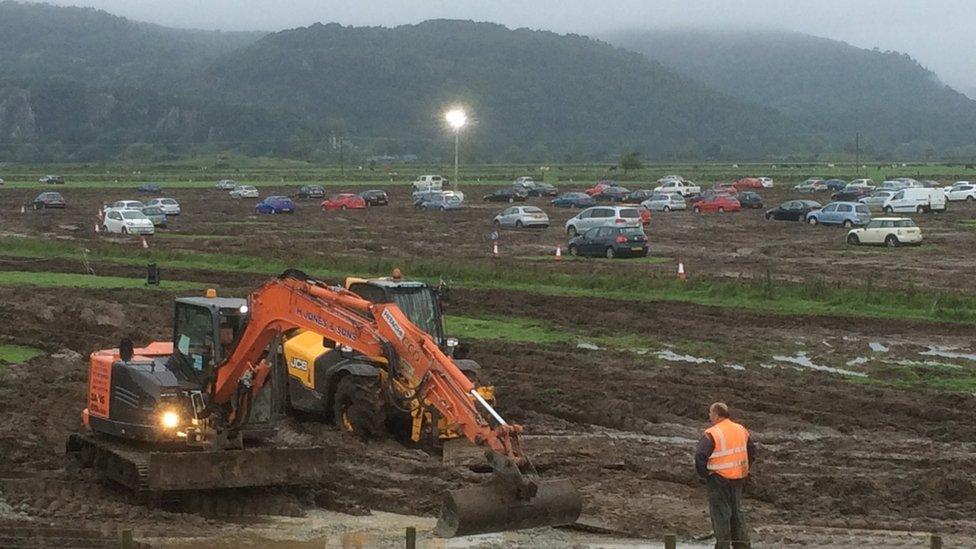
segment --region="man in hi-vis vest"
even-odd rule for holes
[[[718,401],[709,407],[709,419],[713,425],[706,430],[699,443],[695,455],[695,462],[697,473],[707,481],[709,508],[716,542],[715,549],[749,548],[749,537],[741,507],[742,489],[756,454],[755,447],[747,429],[741,425],[731,421],[728,406]]]

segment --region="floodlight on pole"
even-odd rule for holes
[[[459,108],[453,108],[445,113],[445,119],[447,123],[455,132],[455,150],[453,188],[455,192],[458,190],[459,168],[459,134],[461,130],[467,123],[467,115],[463,109]]]

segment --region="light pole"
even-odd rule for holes
[[[454,176],[453,183],[453,188],[455,192],[458,190],[459,168],[459,134],[461,130],[467,123],[467,115],[463,109],[459,108],[453,108],[445,113],[445,119],[449,126],[454,130],[455,134]]]

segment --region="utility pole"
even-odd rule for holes
[[[860,134],[858,131],[856,134],[856,171],[857,175],[860,175],[860,165],[861,167],[860,158],[860,145],[859,147]]]
[[[459,129],[455,131],[455,144],[454,171],[453,188],[456,193],[458,189],[459,165]]]
[[[344,137],[339,135],[339,145],[340,167],[340,177],[344,179]]]

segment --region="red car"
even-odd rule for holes
[[[726,194],[718,194],[706,198],[694,204],[694,213],[713,212],[717,212],[722,213],[740,211],[742,206],[738,200]]]
[[[732,186],[737,190],[741,191],[747,189],[762,189],[763,185],[761,180],[757,178],[750,178],[742,178],[734,182]]]
[[[361,196],[351,193],[343,193],[332,196],[321,203],[323,210],[336,210],[359,209],[364,209],[367,207],[366,202]]]
[[[596,183],[593,187],[589,188],[584,191],[588,196],[594,197],[602,193],[607,188],[613,186],[617,186],[615,182],[607,181],[601,181]]]

